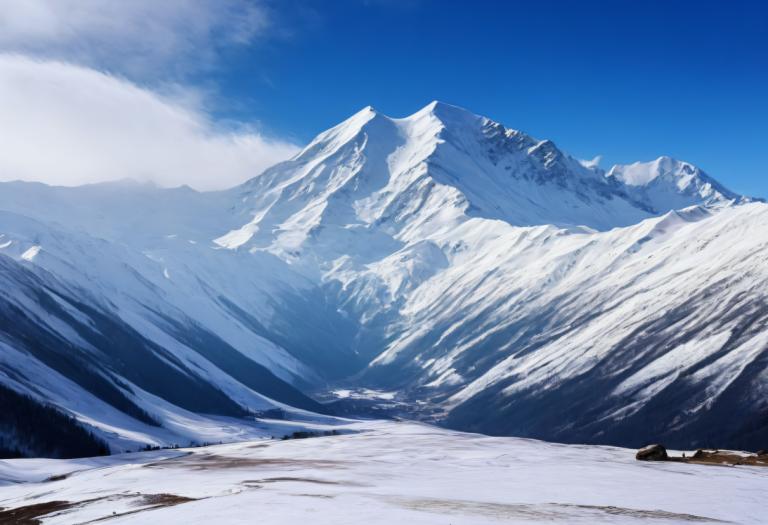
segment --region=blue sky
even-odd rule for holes
[[[278,17],[294,34],[236,51],[217,81],[224,98],[237,101],[230,109],[232,118],[243,118],[242,110],[281,134],[302,142],[367,104],[391,116],[408,115],[434,98],[456,104],[542,138],[550,138],[575,156],[586,158],[603,155],[602,165],[649,159],[666,154],[696,163],[737,191],[768,197],[768,2],[719,1],[542,1],[397,1],[362,2],[344,0],[332,2],[280,2]]]
[[[369,104],[391,116],[406,116],[435,99],[459,105],[541,138],[549,138],[577,158],[602,157],[602,166],[668,155],[695,163],[737,192],[768,197],[768,1],[605,0],[601,1],[311,0],[106,0],[84,3],[73,0],[28,0],[22,3],[0,1],[0,98],[0,133],[20,139],[4,149],[11,153],[0,159],[0,179],[24,178],[59,184],[75,184],[119,177],[142,178],[167,185],[188,184],[204,189],[235,184],[290,154],[316,134]]]

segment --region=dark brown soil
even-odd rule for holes
[[[75,502],[59,501],[53,501],[29,505],[12,509],[0,510],[0,525],[40,525],[42,522],[40,518],[52,513],[88,505],[88,504],[106,499],[133,497],[129,495],[114,495]],[[142,508],[136,510],[103,516],[87,523],[92,523],[104,521],[130,514],[152,510],[163,507],[173,506],[193,501],[194,498],[164,493],[158,494],[146,494],[140,495],[133,504]]]
[[[697,450],[693,456],[682,458],[674,458],[687,463],[714,465],[725,465],[736,466],[740,465],[751,466],[764,466],[768,467],[768,456],[751,455],[745,456],[726,451],[712,450]]]
[[[0,525],[38,525],[42,523],[39,518],[48,514],[70,508],[77,504],[65,501],[49,501],[51,502],[39,503],[11,509],[0,511]]]

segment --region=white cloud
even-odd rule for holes
[[[0,0],[0,142],[0,180],[36,180],[52,184],[73,185],[128,177],[168,185],[188,184],[199,189],[221,188],[239,183],[297,151],[293,143],[263,136],[254,126],[238,125],[236,130],[221,130],[203,108],[203,101],[215,104],[215,83],[206,82],[207,90],[180,84],[190,73],[211,72],[223,58],[222,52],[233,46],[249,45],[271,30],[269,12],[262,0]]]
[[[598,168],[602,160],[602,155],[598,155],[589,160],[579,159],[579,163],[581,163],[584,167],[592,169]]]
[[[228,46],[248,44],[265,33],[269,26],[269,12],[258,0],[0,0],[0,51],[18,53],[73,62],[142,79],[154,79],[158,76],[177,77],[184,73],[207,68],[214,64],[219,53]]]
[[[298,149],[290,143],[268,138],[253,129],[219,130],[202,110],[190,105],[189,101],[163,95],[130,82],[89,68],[53,61],[39,61],[16,55],[0,55],[0,180],[32,180],[61,185],[75,185],[129,177],[169,186],[187,184],[200,190],[228,187],[254,176],[266,167],[293,154]]]

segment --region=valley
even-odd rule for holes
[[[52,407],[66,416],[59,428],[82,427],[113,453],[158,446],[251,439],[271,434],[258,423],[260,414],[278,409],[287,421],[323,423],[337,417],[412,417],[457,429],[562,442],[641,446],[658,440],[676,448],[723,447],[757,450],[768,436],[768,236],[768,204],[733,193],[693,165],[667,157],[604,170],[574,159],[554,145],[452,105],[434,102],[410,116],[395,119],[367,108],[319,135],[292,158],[229,190],[207,192],[122,181],[69,188],[22,182],[0,183],[0,384],[31,406]],[[21,435],[26,410],[10,409],[1,446],[19,455],[61,455],[52,441]],[[366,399],[365,392],[385,392],[391,399]]]

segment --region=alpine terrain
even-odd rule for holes
[[[573,158],[554,145],[452,105],[434,102],[407,118],[390,118],[368,107],[318,136],[293,158],[227,191],[198,192],[186,187],[168,189],[127,181],[66,188],[20,182],[0,183],[0,450],[6,455],[78,456],[150,446],[227,441],[283,434],[296,423],[330,424],[364,398],[455,429],[567,442],[638,446],[657,440],[679,449],[706,446],[761,449],[768,440],[768,204],[733,193],[692,164],[667,157],[603,170]]]

